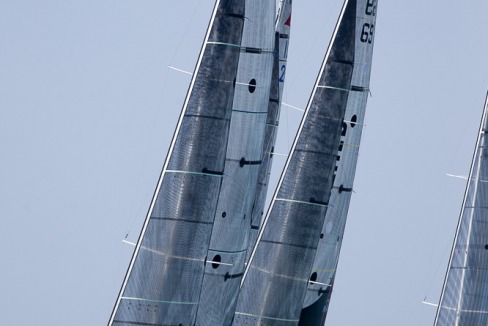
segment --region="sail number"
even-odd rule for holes
[[[377,0],[368,0],[366,6],[365,14],[369,16],[376,16],[376,14]]]
[[[373,40],[374,34],[374,24],[368,23],[364,23],[362,27],[360,41],[364,43],[367,43],[371,44]],[[368,16],[376,16],[377,0],[368,0],[366,5],[365,14]]]
[[[371,44],[373,40],[374,28],[374,24],[365,23],[362,28],[361,36],[360,40],[364,43],[368,42],[367,43]]]
[[[286,64],[284,63],[282,63],[280,68],[279,81],[280,83],[284,83],[285,79],[286,68]],[[287,39],[285,42],[284,48],[283,59],[284,60],[286,61],[288,54],[288,47],[289,43]]]

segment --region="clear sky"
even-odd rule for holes
[[[122,243],[122,239],[136,241],[173,133],[191,76],[169,69],[168,65],[192,72],[213,5],[213,0],[160,1],[96,0],[3,0],[0,5],[0,204],[2,260],[0,274],[2,325],[106,325],[134,247]],[[447,177],[447,173],[467,176],[488,82],[488,2],[480,0],[379,1],[370,98],[351,207],[327,325],[379,325],[383,326],[432,325],[436,308],[420,304],[423,299],[437,303],[465,187],[465,180]],[[295,0],[284,102],[299,107],[305,107],[341,5],[341,0]],[[283,107],[277,152],[286,153],[302,113]],[[279,176],[281,159],[275,158],[274,179]]]

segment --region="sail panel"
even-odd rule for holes
[[[223,178],[217,206],[210,244],[207,256],[213,262],[206,264],[196,324],[201,325],[230,325],[232,320],[244,267],[249,235],[252,206],[256,191],[258,174],[263,161],[262,153],[267,118],[272,68],[275,55],[274,47],[275,43],[274,21],[276,0],[246,0],[246,15],[237,75]]]
[[[376,27],[377,0],[358,0],[356,4],[357,8],[356,25],[356,36],[353,74],[342,128],[335,171],[334,183],[329,201],[329,205],[321,232],[320,239],[312,271],[315,282],[309,283],[300,320],[300,325],[322,325],[325,321],[339,258],[340,250],[345,229],[349,205],[351,199],[361,137],[364,126],[364,120],[369,88],[374,39],[374,31],[371,36],[368,32]],[[364,34],[367,29],[368,33],[367,39]],[[319,305],[323,305],[321,309],[317,309]]]
[[[486,147],[488,143],[486,138],[488,130],[487,112],[488,108],[488,95],[487,97],[470,173],[468,180],[458,226],[444,285],[434,325],[484,325],[488,324],[488,202],[488,167]]]
[[[313,93],[291,151],[263,227],[258,238],[258,242],[251,257],[242,286],[234,321],[234,325],[262,324],[285,325],[296,325],[299,320],[303,302],[325,215],[333,182],[342,125],[351,83],[354,58],[354,47],[356,12],[355,1],[346,1]]]
[[[202,51],[167,159],[141,235],[109,324],[126,325],[140,324],[149,325],[194,325],[201,289],[201,285],[220,187],[222,182],[229,128],[234,95],[234,82],[237,72],[245,9],[243,0],[223,0],[217,2]]]
[[[267,195],[270,176],[273,160],[273,154],[275,146],[279,122],[282,96],[286,74],[288,50],[290,40],[290,36],[292,5],[291,0],[284,0],[280,2],[279,14],[277,18],[275,40],[275,50],[279,55],[274,57],[272,79],[269,99],[268,110],[262,158],[262,163],[259,169],[258,182],[251,217],[251,227],[248,251],[246,261],[248,261],[251,253],[256,241],[259,229],[260,229]]]

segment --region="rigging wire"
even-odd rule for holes
[[[439,283],[442,287],[443,276],[441,272],[443,268],[447,268],[447,260],[452,247],[452,242],[456,231],[454,226],[447,242],[443,244],[439,243],[442,238],[439,233],[442,228],[441,226],[446,224],[443,218],[448,214],[450,219],[457,221],[459,217],[459,212],[444,214],[442,211],[445,202],[447,202],[447,190],[446,181],[444,181],[444,185],[442,188],[442,192],[435,223],[435,232],[432,238],[437,239],[436,248],[432,248],[429,260],[433,265],[437,261],[435,272],[430,281],[423,301],[424,304],[436,305],[438,304],[428,303],[426,300],[430,295],[434,282],[437,282],[440,278],[442,281]],[[470,131],[475,123],[473,123],[475,114],[474,115],[473,111],[468,114],[463,115],[464,120],[461,137],[457,137],[456,145],[453,146],[454,150],[449,161],[448,171],[452,171],[457,158],[466,156],[461,153],[466,152],[467,147],[472,151],[472,146],[467,146],[465,145],[471,142],[468,138],[473,138]],[[446,173],[448,177],[467,180],[467,177],[461,175]],[[463,182],[463,189],[466,188],[466,182]],[[476,112],[476,118],[478,118],[479,112]],[[469,160],[467,168],[469,172]],[[461,187],[460,184],[455,187]],[[467,157],[472,158],[469,154]],[[442,251],[442,255],[438,254]],[[460,199],[460,206],[462,200]]]

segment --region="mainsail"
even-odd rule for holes
[[[266,126],[265,137],[262,155],[263,159],[259,169],[259,173],[258,182],[251,215],[251,227],[249,243],[249,248],[247,255],[248,259],[255,244],[258,233],[261,225],[269,182],[278,128],[283,90],[287,66],[288,48],[290,40],[290,36],[292,5],[291,0],[281,0],[276,23],[276,35],[278,39],[276,47],[277,56],[275,56],[273,68],[273,76],[271,86]]]
[[[198,325],[231,325],[244,268],[251,224],[251,215],[258,179],[258,174],[263,161],[263,149],[270,97],[270,87],[275,50],[275,30],[276,0],[246,0],[246,13],[235,90],[225,165],[223,176],[207,258],[210,262],[206,264],[196,323]]]
[[[217,0],[212,15],[202,48],[176,130],[153,198],[127,273],[108,325],[193,325],[195,321],[210,240],[224,168],[235,86],[245,14],[245,0]]]
[[[321,233],[319,243],[306,293],[299,325],[322,325],[326,317],[339,258],[340,251],[345,228],[349,205],[352,193],[362,131],[364,126],[365,109],[369,93],[369,87],[372,62],[374,38],[374,32],[376,24],[377,0],[358,0],[356,10],[356,32],[352,80],[343,122],[335,172],[334,185],[331,191],[329,203]]]
[[[373,45],[375,0],[346,0],[343,7],[330,44],[290,153],[245,273],[233,325],[256,325],[260,324],[295,325],[300,322],[304,325],[319,325],[321,318],[309,320],[303,317],[302,308],[310,282],[314,285],[314,294],[320,298],[318,310],[321,314],[330,296],[330,279],[323,278],[326,283],[320,284],[317,273],[312,268],[321,263],[315,258],[321,242],[330,241],[322,233],[326,214],[333,204],[330,200],[332,191],[338,172],[337,168],[342,156],[352,162],[347,169],[354,169],[358,149],[345,156],[345,124],[358,125],[362,118],[369,81],[369,62],[365,62],[362,57],[369,51],[356,45],[357,41]],[[351,191],[353,175],[342,178],[343,184],[338,189],[342,195]],[[355,63],[355,52],[359,48],[361,62]],[[359,143],[360,133],[350,138],[351,142]],[[337,262],[338,252],[327,259]],[[353,92],[361,95],[353,98]],[[355,102],[359,107],[353,108]],[[336,228],[340,228],[339,220]],[[321,285],[317,290],[315,285]]]
[[[488,207],[488,170],[487,151],[488,141],[486,137],[488,132],[488,94],[487,94],[477,140],[456,233],[442,292],[435,319],[434,325],[456,325],[483,326],[488,325],[488,217],[487,211]]]

